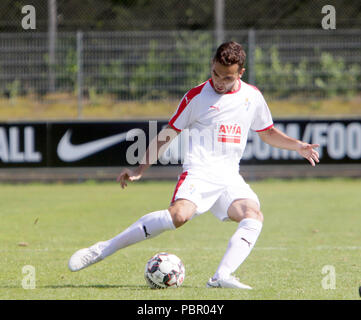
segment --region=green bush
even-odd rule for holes
[[[342,57],[335,58],[329,53],[323,51],[320,55],[320,63],[315,65],[310,65],[306,58],[301,59],[299,63],[282,63],[279,55],[279,51],[274,45],[268,50],[263,50],[258,47],[255,50],[255,69],[256,85],[260,87],[266,93],[275,98],[284,98],[299,94],[308,95],[321,96],[327,98],[338,96],[353,97],[358,91],[357,87],[361,77],[361,68],[358,64],[347,65]]]
[[[6,89],[9,93],[9,98],[12,106],[16,104],[16,98],[20,95],[21,83],[18,79],[17,79],[12,82],[11,82],[6,85]]]
[[[75,49],[71,48],[67,50],[64,61],[58,61],[54,68],[56,75],[56,83],[57,81],[56,87],[61,89],[68,88],[72,90],[76,93],[77,89],[77,71],[78,73],[77,57]],[[45,55],[45,60],[48,65],[48,55]]]
[[[176,38],[176,51],[177,59],[181,61],[182,69],[180,70],[183,74],[179,83],[181,88],[185,91],[207,80],[210,76],[210,67],[213,50],[213,39],[212,34],[207,32],[197,33],[184,32]]]
[[[128,87],[126,83],[125,67],[123,61],[119,60],[113,60],[108,63],[103,63],[99,66],[97,78],[96,79],[90,78],[86,79],[86,84],[92,89],[89,89],[89,95],[93,95],[93,99],[97,93],[113,94],[117,95],[120,99],[124,98],[124,94],[127,94],[128,90]]]
[[[164,98],[167,97],[167,92],[165,88],[165,84],[169,84],[172,80],[170,60],[165,51],[159,51],[157,41],[151,40],[149,43],[149,50],[145,60],[138,64],[133,72],[129,81],[129,91],[132,96],[144,99]]]
[[[322,52],[320,60],[320,75],[315,78],[315,84],[317,88],[321,89],[326,97],[333,97],[338,95],[342,95],[347,97],[351,97],[355,95],[357,91],[358,77],[360,77],[360,73],[361,69],[359,65],[354,64],[347,66],[344,61],[341,57],[335,58],[330,53]]]
[[[256,83],[260,88],[264,88],[266,92],[267,91],[271,91],[272,96],[279,98],[283,98],[288,96],[293,92],[292,87],[290,87],[290,84],[295,82],[297,78],[294,67],[291,63],[282,64],[280,60],[278,49],[273,45],[268,51],[264,52],[258,47],[255,50],[255,73]],[[302,75],[298,74],[298,78],[302,79]],[[268,55],[269,57],[267,60],[264,55]],[[266,61],[270,61],[267,63]]]

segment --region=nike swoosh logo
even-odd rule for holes
[[[116,144],[124,141],[129,140],[135,136],[140,132],[144,131],[138,128],[136,129],[132,129],[127,132],[125,132],[100,139],[77,145],[73,145],[70,140],[72,133],[71,129],[67,130],[66,132],[59,142],[57,149],[57,153],[59,158],[63,161],[68,162],[72,162],[77,161],[82,159]]]

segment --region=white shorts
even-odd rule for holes
[[[197,207],[196,213],[192,218],[209,210],[219,219],[222,221],[230,220],[227,213],[229,207],[234,200],[239,199],[251,199],[257,202],[260,207],[260,203],[258,197],[240,175],[232,176],[226,183],[218,182],[212,182],[199,176],[189,174],[186,170],[178,178],[178,182],[175,189],[171,202],[172,203],[178,199],[186,199],[192,201]]]

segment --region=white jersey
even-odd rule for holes
[[[257,88],[239,80],[239,86],[238,90],[219,95],[213,88],[212,79],[205,82],[187,92],[181,101],[177,109],[169,121],[169,125],[177,131],[182,131],[189,135],[188,145],[185,149],[183,169],[191,174],[200,174],[213,180],[218,178],[222,179],[239,174],[239,164],[247,142],[248,133],[250,129],[258,132],[266,130],[273,126],[273,120],[269,109],[261,93]]]

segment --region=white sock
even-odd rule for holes
[[[104,258],[112,254],[118,250],[146,239],[152,238],[167,230],[175,229],[171,216],[168,210],[157,211],[149,213],[142,217],[137,221],[121,233],[113,238],[107,241],[105,241],[101,244],[102,254],[101,254]]]
[[[236,231],[229,241],[227,249],[213,278],[214,279],[227,278],[242,264],[249,254],[254,246],[257,239],[261,231],[262,227],[262,223],[258,220],[250,218],[246,218],[241,221]]]

